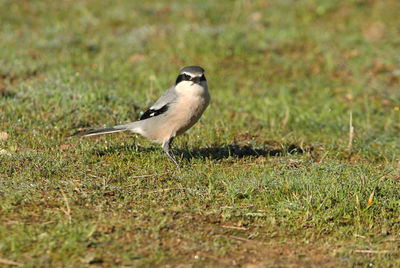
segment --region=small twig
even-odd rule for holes
[[[69,223],[71,223],[72,219],[71,218],[71,211],[70,209],[68,200],[63,190],[61,188],[61,192],[63,196],[66,206],[66,210],[63,209],[64,213],[68,216]]]
[[[48,221],[40,224],[42,225],[46,225],[57,222],[55,221]]]
[[[230,235],[230,238],[235,239],[241,241],[247,242],[251,241],[251,240],[244,238],[238,236]]]
[[[1,258],[0,259],[0,263],[3,264],[9,265],[13,265],[21,267],[23,266],[23,264],[9,260]]]
[[[248,228],[242,227],[233,226],[223,225],[222,228],[236,229],[239,230],[248,230]]]
[[[361,235],[355,234],[355,237],[357,237],[365,239],[366,237]]]
[[[376,250],[354,250],[354,252],[358,253],[373,254],[382,254],[393,253],[393,251],[385,250],[380,250],[382,251]]]

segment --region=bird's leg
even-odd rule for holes
[[[175,157],[175,156],[171,150],[171,146],[173,139],[174,138],[171,138],[163,142],[162,146],[163,150],[167,155],[172,162],[176,165],[179,170],[180,166],[177,161]]]

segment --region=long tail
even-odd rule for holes
[[[97,129],[93,130],[77,132],[71,135],[71,137],[73,136],[77,136],[86,137],[98,135],[113,133],[121,132],[129,130],[135,132],[136,132],[135,129],[137,125],[137,122],[133,122],[128,124],[115,126],[110,128]]]
[[[105,134],[120,132],[127,130],[128,129],[117,129],[113,127],[109,128],[106,128],[93,130],[78,132],[71,135],[72,136],[80,136],[85,137],[98,135]]]

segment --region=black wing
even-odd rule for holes
[[[168,104],[166,104],[159,109],[149,109],[141,116],[139,120],[143,120],[160,115],[164,113],[168,110]]]

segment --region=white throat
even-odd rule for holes
[[[191,81],[182,81],[175,86],[176,91],[180,94],[185,95],[200,95],[204,94],[207,90],[207,85],[206,81],[202,82],[200,83],[202,84],[198,84]]]

